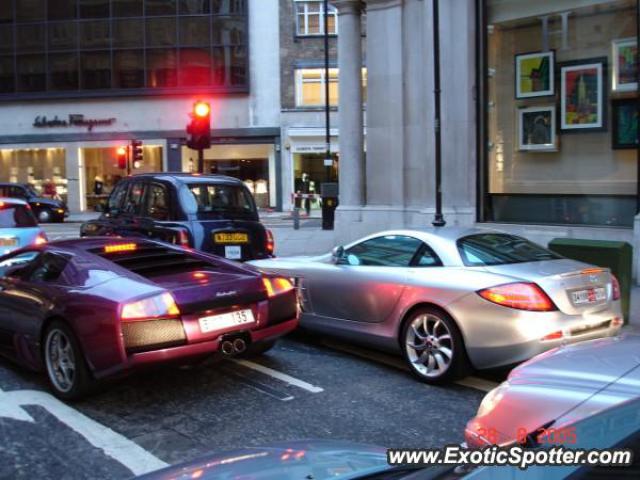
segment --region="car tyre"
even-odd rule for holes
[[[413,374],[418,377],[421,381],[432,384],[439,384],[449,382],[465,376],[469,371],[469,362],[461,334],[455,322],[448,314],[434,307],[422,307],[412,312],[402,325],[400,341],[403,355]]]
[[[93,385],[93,381],[78,341],[72,330],[66,323],[56,320],[49,325],[44,336],[43,353],[47,376],[54,395],[64,400],[76,400],[87,394]]]
[[[272,349],[276,344],[278,340],[267,341],[257,342],[250,345],[244,353],[239,356],[243,357],[253,357],[261,355]]]
[[[53,215],[51,210],[47,208],[42,208],[42,209],[38,211],[37,216],[38,222],[41,223],[47,223],[51,221]]]

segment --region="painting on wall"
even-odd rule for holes
[[[547,52],[540,52],[515,55],[516,83],[516,98],[521,99],[554,95],[555,91],[554,82],[554,71],[555,55],[553,51]]]
[[[623,99],[621,100],[616,100],[612,102],[612,149],[633,149],[638,147],[638,101],[635,99]]]
[[[613,40],[612,45],[612,56],[613,60],[612,77],[612,90],[618,92],[637,91],[637,54],[637,42],[635,38],[626,38],[622,39]]]
[[[518,109],[519,151],[549,152],[557,151],[556,130],[556,109],[555,105],[547,105]]]
[[[605,130],[605,84],[606,58],[600,58],[562,64],[560,69],[561,85],[561,98],[560,105],[561,129],[566,131]]]

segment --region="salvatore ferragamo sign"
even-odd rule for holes
[[[88,131],[92,131],[95,126],[109,126],[115,123],[116,119],[114,118],[98,119],[87,119],[84,115],[78,114],[70,114],[67,119],[58,117],[57,115],[50,119],[45,116],[37,116],[34,121],[33,127],[38,128],[78,127],[85,127]]]

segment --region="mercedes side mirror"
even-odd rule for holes
[[[332,257],[334,261],[334,263],[338,263],[343,259],[344,255],[344,247],[342,246],[337,246],[333,248],[332,253]]]

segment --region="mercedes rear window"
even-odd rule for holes
[[[37,226],[37,222],[31,211],[27,206],[19,204],[4,203],[0,202],[0,228],[28,228]]]
[[[253,201],[248,191],[244,188],[240,186],[199,183],[194,184],[189,184],[188,187],[195,199],[198,207],[198,213],[214,213],[223,214],[231,213],[238,214],[255,214],[255,209]]]
[[[471,235],[458,240],[457,244],[463,263],[467,266],[491,266],[548,260],[554,260],[563,258],[553,252],[523,238],[506,234],[496,234],[488,233]]]

